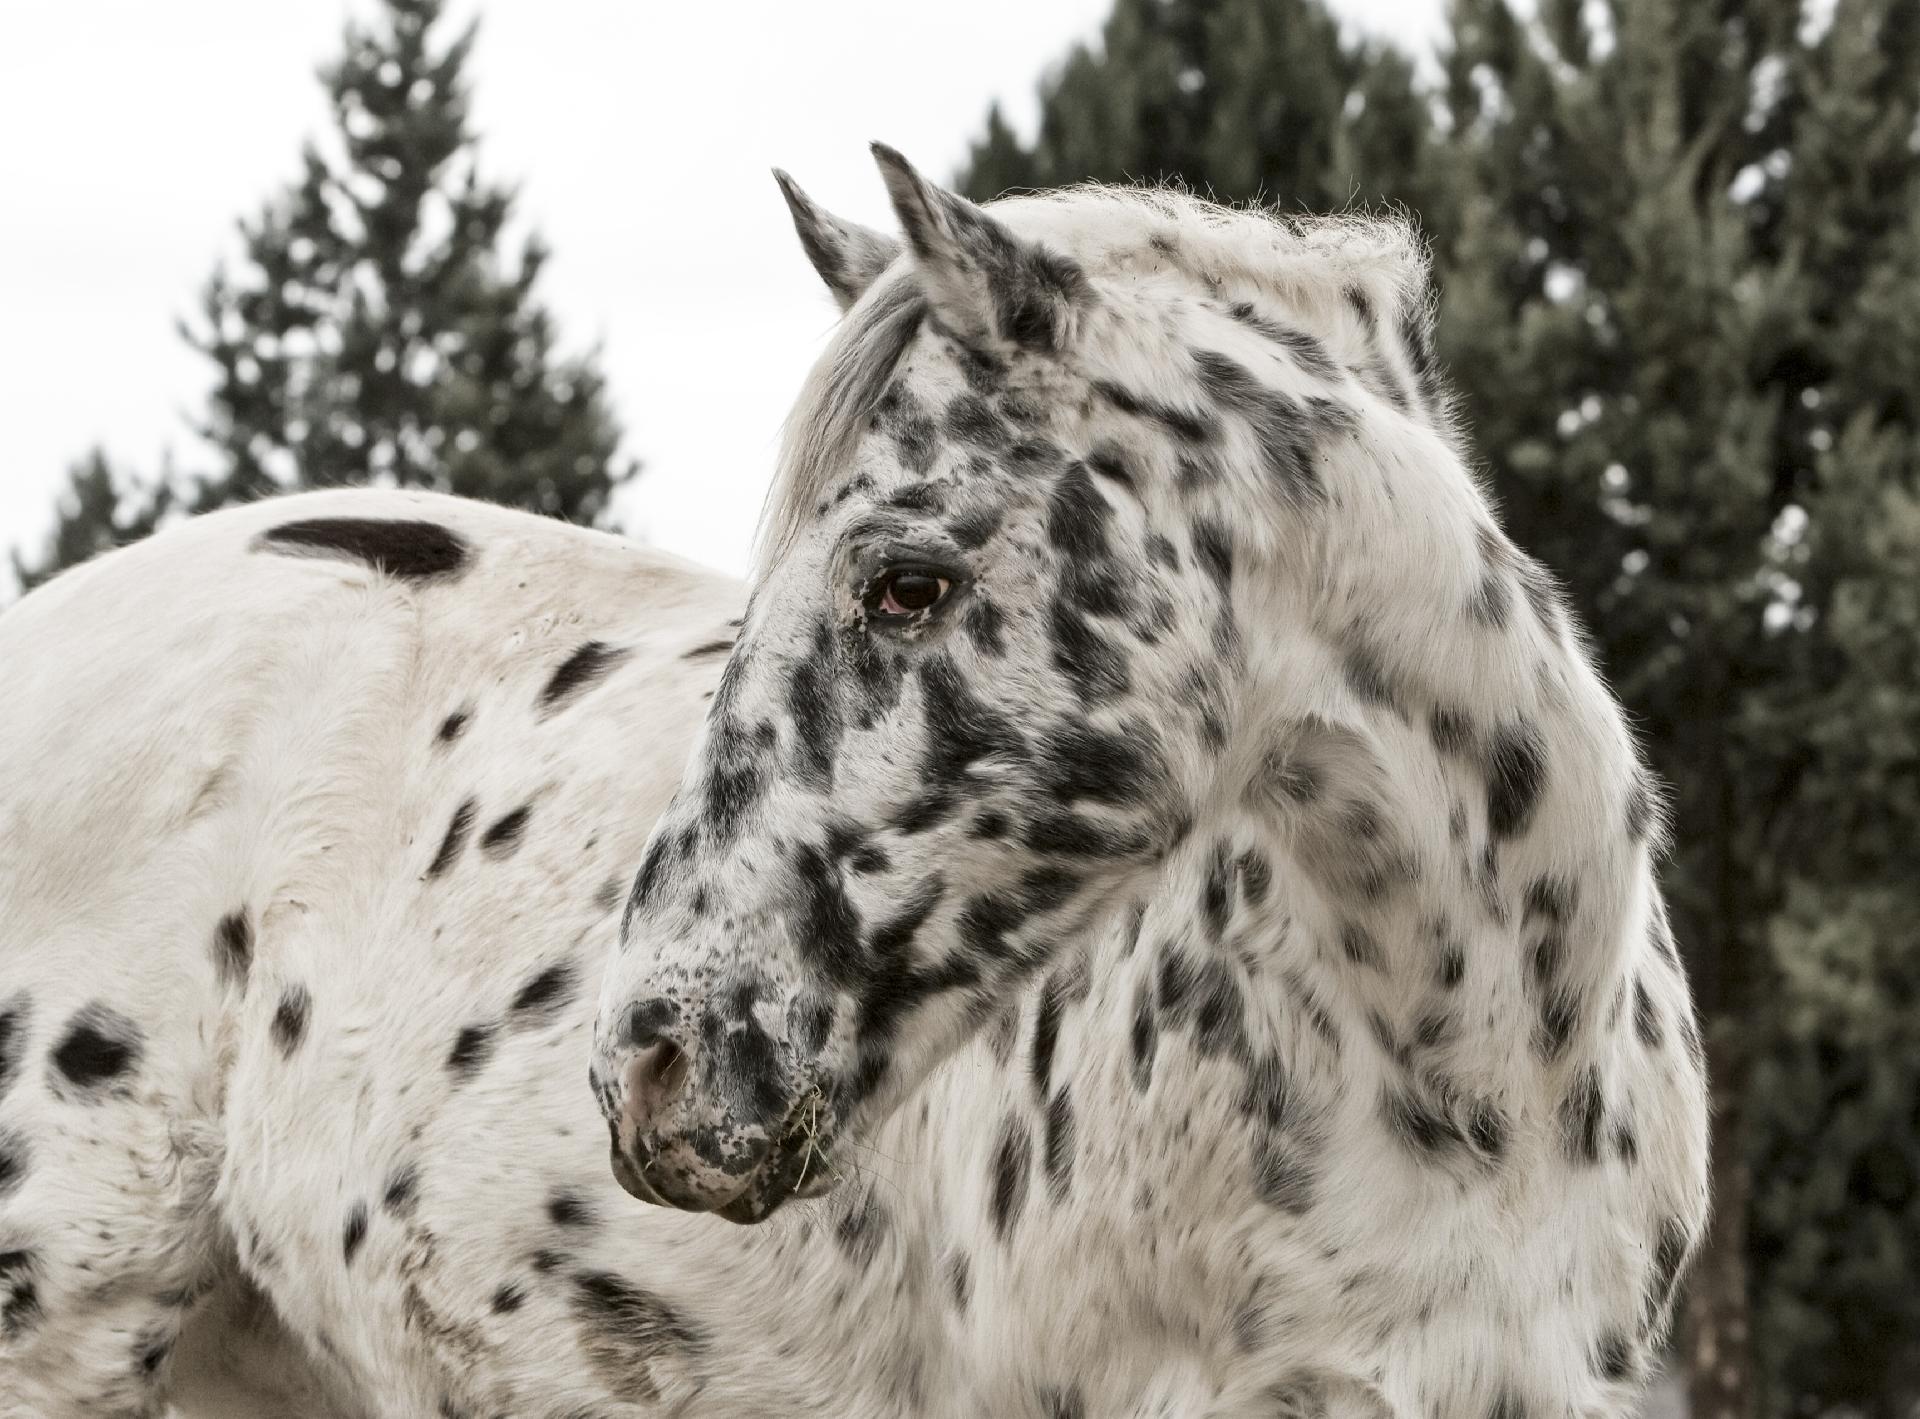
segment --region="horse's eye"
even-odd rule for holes
[[[945,597],[951,586],[950,580],[927,569],[896,568],[883,573],[871,586],[866,599],[868,610],[875,615],[888,618],[906,618],[931,609]]]

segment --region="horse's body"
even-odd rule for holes
[[[1156,566],[1196,571],[1213,642],[1236,668],[1186,681],[1206,764],[1231,755],[1232,794],[1187,800],[1162,839],[1116,827],[1132,789],[1092,710],[1055,772],[1077,817],[971,828],[1074,869],[974,887],[965,930],[1046,928],[1012,965],[948,973],[967,1003],[919,1078],[899,1082],[869,1037],[857,1087],[817,1070],[793,1113],[787,1074],[831,1053],[847,1013],[806,989],[702,967],[706,1034],[682,1038],[702,1101],[737,1075],[770,1092],[780,1182],[727,1205],[755,1217],[837,1182],[755,1227],[633,1203],[615,1184],[587,1076],[596,991],[635,868],[697,742],[699,785],[756,688],[738,655],[708,740],[699,740],[745,601],[740,587],[594,533],[423,494],[318,494],[211,516],[61,578],[0,618],[0,1417],[245,1413],[329,1416],[952,1416],[1211,1419],[1311,1413],[1475,1419],[1620,1414],[1636,1394],[1703,1216],[1701,1089],[1685,983],[1663,928],[1646,846],[1653,812],[1618,715],[1538,579],[1494,530],[1428,407],[1395,393],[1408,353],[1353,315],[1394,294],[1360,270],[1344,302],[1294,274],[1258,296],[1317,335],[1284,343],[1358,411],[1320,472],[1349,513],[1347,557],[1303,566],[1331,620],[1302,619],[1243,580],[1296,543],[1147,522]],[[789,909],[748,910],[843,807],[753,837],[777,816],[739,757],[719,804],[740,821],[717,905],[699,890],[714,823],[666,818],[683,865],[666,888],[652,853],[626,916],[658,935],[736,908],[719,948],[744,950]],[[913,924],[861,931],[869,884],[912,867],[919,822],[839,839],[834,909],[895,982],[933,980],[924,941],[959,888],[887,887]],[[629,1191],[690,1195],[744,1166],[708,1138],[709,1175],[636,1160],[635,1073],[611,1052],[641,1044],[627,1002],[678,957],[621,951],[606,976],[600,1089]],[[866,772],[834,746],[935,712],[896,686],[895,707],[811,743],[773,711],[748,738],[845,791]],[[818,227],[808,249],[850,303],[892,253],[823,247]],[[1048,686],[1040,674],[1004,683],[1003,719],[1041,734]],[[1193,435],[1194,415],[1108,383],[1120,413]],[[1177,585],[1141,643],[1177,642],[1188,608]],[[1296,688],[1266,699],[1222,688],[1252,665]],[[941,986],[885,1005],[904,1035]],[[1140,492],[1102,443],[1107,501]],[[1049,536],[1074,543],[1073,510],[1055,497]],[[1280,329],[1248,309],[1234,314],[1253,341]],[[1241,597],[1229,637],[1215,591]],[[1019,607],[990,640],[1017,646]],[[900,768],[876,749],[871,782]]]
[[[679,771],[738,611],[738,586],[599,535],[483,506],[415,495],[348,493],[286,499],[197,521],[62,578],[0,619],[0,661],[9,667],[0,722],[0,1010],[9,1183],[1,1196],[0,1413],[43,1416],[141,1413],[180,1367],[167,1353],[204,1292],[252,1276],[327,1376],[376,1414],[433,1413],[442,1363],[464,1374],[494,1347],[488,1383],[528,1366],[547,1386],[500,1392],[487,1412],[553,1413],[619,1389],[580,1351],[562,1354],[546,1307],[590,1312],[579,1278],[644,1252],[666,1266],[680,1221],[619,1203],[584,1080],[584,1030],[603,943],[650,820]],[[255,540],[269,528],[339,516],[434,520],[472,550],[456,570],[449,547],[395,548],[387,576],[360,560]],[[348,1259],[339,1200],[367,1208],[366,1234]],[[494,1308],[496,1288],[519,1286],[525,1306]],[[578,1196],[579,1216],[554,1217],[559,1197]]]

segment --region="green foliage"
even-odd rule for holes
[[[555,362],[551,318],[530,296],[547,252],[530,238],[510,264],[500,253],[513,199],[478,175],[463,72],[474,30],[435,45],[442,0],[387,0],[389,28],[379,34],[349,27],[342,59],[324,74],[343,158],[306,150],[302,178],[244,230],[248,268],[240,277],[219,272],[206,290],[201,326],[188,335],[217,365],[218,381],[204,433],[226,456],[228,468],[197,500],[201,507],[297,482],[312,487],[368,481],[438,488],[591,523],[604,517],[610,493],[631,470],[618,461],[619,432],[606,407],[602,381],[588,362]]]
[[[512,246],[513,195],[480,176],[465,73],[475,30],[441,35],[443,0],[385,0],[379,28],[348,27],[341,57],[322,74],[336,128],[330,147],[307,146],[300,177],[241,228],[245,259],[216,273],[204,291],[199,318],[181,332],[215,367],[216,383],[200,430],[218,459],[214,470],[187,480],[177,504],[193,513],[271,492],[364,483],[435,488],[586,523],[605,522],[612,493],[638,469],[620,454],[621,435],[593,357],[561,358],[551,315],[534,297],[547,249],[534,237]],[[102,473],[77,502],[70,498],[44,558],[17,566],[23,582],[33,584],[103,545],[151,530],[151,520],[119,527],[104,517]]]
[[[1920,1374],[1920,1286],[1915,1285],[1913,1258],[1920,1253],[1920,966],[1912,893],[1886,888],[1859,892],[1796,886],[1772,926],[1772,946],[1784,986],[1771,1050],[1755,1061],[1752,1094],[1758,1140],[1752,1213],[1757,1316],[1763,1336],[1791,1338],[1772,1379],[1782,1401],[1803,1412],[1843,1403],[1890,1416],[1908,1413]]]
[[[112,468],[103,450],[96,449],[68,469],[67,484],[56,506],[56,524],[41,562],[27,563],[15,552],[10,554],[14,574],[23,592],[32,590],[60,570],[150,534],[174,505],[172,482],[165,479],[150,487],[137,484]]]
[[[981,197],[1007,187],[1166,174],[1224,198],[1328,209],[1352,194],[1407,203],[1432,236],[1443,299],[1439,343],[1510,531],[1562,573],[1673,797],[1679,831],[1666,880],[1703,1008],[1716,1072],[1720,1232],[1689,1320],[1727,1355],[1748,1337],[1740,1296],[1756,1296],[1747,1367],[1695,1379],[1696,1402],[1738,1414],[1753,1388],[1776,1413],[1856,1403],[1891,1415],[1920,1396],[1920,1236],[1914,1224],[1920,1045],[1913,1019],[1920,911],[1920,426],[1920,8],[1901,0],[1837,0],[1824,27],[1787,0],[1453,0],[1438,86],[1424,94],[1398,56],[1346,43],[1310,0],[1117,0],[1100,51],[1077,50],[1045,84],[1038,141],[1024,145],[993,112],[963,181]]]
[[[1414,88],[1412,66],[1403,55],[1375,44],[1342,41],[1337,23],[1317,0],[1117,0],[1097,48],[1077,47],[1043,86],[1041,129],[1033,146],[1023,145],[993,109],[960,185],[981,200],[1012,189],[1054,186],[1077,181],[1183,180],[1197,190],[1242,199],[1263,196],[1293,210],[1325,211],[1391,199],[1430,207],[1438,201],[1424,186],[1422,157],[1430,137],[1426,105]]]

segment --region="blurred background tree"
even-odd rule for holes
[[[1347,40],[1321,0],[1117,0],[1097,46],[1077,46],[1044,84],[1038,133],[1031,144],[1020,141],[993,106],[961,181],[976,199],[1080,181],[1174,181],[1225,200],[1266,200],[1292,211],[1324,212],[1392,200],[1425,212],[1441,205],[1428,152],[1434,138],[1429,101],[1416,84],[1413,62],[1397,50],[1371,41]]]
[[[55,526],[39,559],[29,564],[15,549],[9,555],[23,595],[62,569],[150,534],[173,507],[176,495],[170,477],[148,485],[114,468],[103,450],[96,448],[68,469],[66,486],[55,506]]]
[[[1116,0],[1099,49],[1076,49],[1043,84],[1037,137],[1025,143],[991,110],[961,183],[975,196],[1086,179],[1173,178],[1227,200],[1264,200],[1293,211],[1404,203],[1430,235],[1443,298],[1438,341],[1511,532],[1564,576],[1673,799],[1677,832],[1665,879],[1704,1018],[1714,1087],[1715,1225],[1689,1291],[1679,1348],[1695,1416],[1730,1419],[1851,1407],[1893,1419],[1920,1404],[1920,939],[1920,655],[1920,7],[1904,0],[1542,0],[1518,13],[1503,0],[1452,0],[1437,83],[1423,84],[1401,55],[1347,39],[1314,0]]]
[[[340,59],[322,73],[336,129],[331,147],[307,146],[300,178],[242,226],[243,260],[215,271],[184,337],[214,363],[216,381],[200,430],[215,459],[210,471],[149,482],[112,472],[98,452],[76,467],[42,556],[13,564],[24,589],[98,551],[147,534],[169,511],[199,512],[272,492],[365,483],[433,488],[591,524],[605,521],[612,493],[635,474],[593,356],[558,356],[554,323],[533,292],[548,252],[535,236],[508,251],[514,194],[480,176],[465,73],[475,28],[443,36],[443,0],[383,0],[377,27],[348,26]]]

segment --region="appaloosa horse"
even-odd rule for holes
[[[973,207],[877,149],[905,243],[830,218],[783,179],[807,253],[848,313],[795,411],[751,591],[595,532],[424,494],[332,492],[200,518],[59,578],[0,620],[0,1415],[677,1416],[1582,1419],[1630,1411],[1705,1219],[1704,1101],[1694,1019],[1654,879],[1658,800],[1548,575],[1503,537],[1465,465],[1428,348],[1424,263],[1399,226],[1227,212],[1170,193],[1091,190]]]

